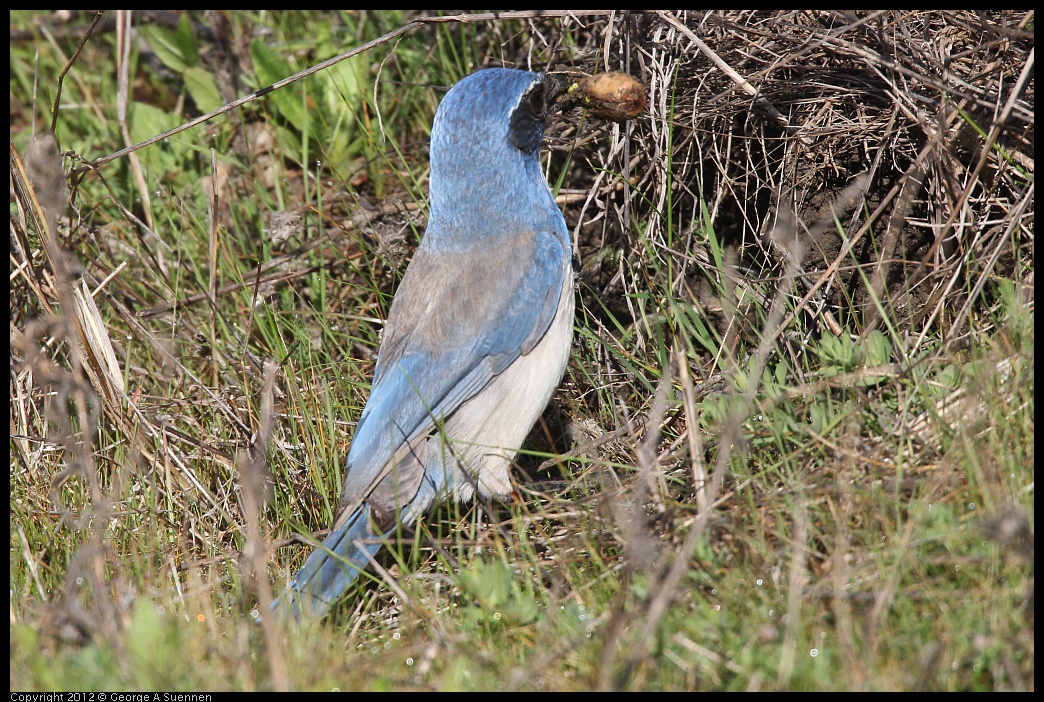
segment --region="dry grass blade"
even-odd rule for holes
[[[49,133],[34,140],[26,155],[24,172],[19,168],[29,201],[37,208],[37,216],[44,226],[41,232],[45,250],[59,290],[58,296],[64,298],[65,312],[75,315],[81,348],[83,366],[96,390],[113,407],[120,407],[124,398],[123,373],[109,337],[104,320],[84,279],[74,282],[68,256],[60,247],[56,236],[58,224],[66,203],[67,192],[62,164],[55,139]],[[15,154],[16,162],[21,165]]]

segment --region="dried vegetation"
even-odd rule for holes
[[[949,601],[926,574],[898,593],[901,568],[882,567],[858,533],[883,534],[904,549],[921,542],[880,511],[882,483],[896,515],[915,502],[960,505],[975,482],[992,514],[983,527],[1021,563],[1032,562],[1032,475],[1027,507],[995,483],[1008,468],[965,470],[951,448],[970,442],[1032,463],[1033,445],[1006,444],[1003,415],[1032,429],[1032,368],[997,317],[1005,303],[1032,311],[1035,214],[1033,11],[655,11],[417,24],[401,42],[379,43],[355,117],[367,125],[370,153],[308,173],[284,142],[292,121],[272,108],[231,112],[195,130],[212,129],[198,154],[181,162],[189,181],[143,168],[145,149],[102,166],[99,157],[128,145],[127,102],[146,102],[188,118],[178,75],[130,72],[119,51],[100,50],[120,75],[115,105],[87,104],[105,117],[111,140],[59,159],[45,136],[26,149],[32,106],[12,87],[11,330],[12,569],[12,618],[38,623],[53,643],[114,638],[133,601],[177,592],[214,620],[212,589],[237,594],[228,610],[247,609],[302,556],[292,532],[327,525],[331,490],[365,393],[387,304],[424,222],[424,130],[447,74],[404,59],[414,42],[431,48],[460,39],[463,72],[495,63],[559,72],[621,70],[640,78],[649,92],[646,113],[626,124],[605,123],[574,110],[550,126],[548,170],[575,237],[579,279],[577,352],[568,379],[529,447],[557,455],[522,457],[521,506],[438,515],[467,536],[422,533],[415,550],[448,574],[462,553],[482,553],[528,529],[531,554],[520,562],[557,604],[593,585],[576,581],[584,563],[599,562],[619,593],[590,625],[600,646],[573,684],[551,672],[582,639],[567,639],[492,681],[506,687],[558,686],[702,687],[774,685],[737,663],[676,621],[651,656],[658,625],[703,597],[739,562],[775,574],[787,599],[747,643],[785,651],[772,663],[777,687],[816,685],[793,659],[800,608],[837,623],[845,686],[1033,688],[1032,616],[988,677],[947,678],[946,667],[972,669],[957,635],[912,655],[881,640],[897,598]],[[192,18],[224,103],[243,93],[241,76],[255,71],[225,12]],[[420,610],[395,586],[360,598],[352,637]],[[76,21],[29,32],[72,52],[85,32]],[[859,405],[838,424],[801,428],[825,403]],[[944,383],[966,354],[989,371],[977,382]],[[747,421],[778,409],[797,421],[785,431]],[[171,246],[177,227],[197,230],[191,257]],[[466,649],[421,613],[439,648]],[[671,655],[700,660],[652,683]],[[886,337],[886,352],[855,362],[850,352]],[[108,15],[86,44],[88,52],[119,27]],[[285,670],[270,638],[272,685],[286,684]],[[268,509],[258,511],[259,489],[262,464],[269,466]],[[698,539],[709,534],[714,554],[690,558]],[[87,144],[56,116],[59,140]],[[894,660],[918,654],[922,670],[897,670]],[[66,80],[90,91],[75,58]],[[714,414],[706,403],[726,395],[737,402]],[[1032,574],[1017,610],[1032,612]],[[178,17],[154,12],[146,20],[175,27]],[[776,389],[757,386],[764,373],[781,381]],[[865,636],[851,635],[853,616],[864,623]],[[142,65],[158,63],[143,41]],[[379,142],[385,124],[402,131]]]

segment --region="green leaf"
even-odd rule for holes
[[[289,76],[294,72],[288,62],[264,43],[256,40],[251,43],[251,54],[260,87],[264,87]],[[301,133],[307,129],[308,117],[300,92],[301,88],[288,87],[268,94],[268,99],[282,117],[293,127]]]
[[[848,334],[843,334],[839,337],[824,331],[816,351],[823,361],[829,366],[838,366],[834,369],[827,368],[823,371],[829,375],[833,375],[837,372],[850,370],[855,364],[856,355],[854,346]]]
[[[176,31],[172,31],[157,25],[151,25],[144,28],[145,37],[150,46],[162,63],[169,68],[179,73],[183,73],[187,68],[196,66],[199,62],[199,55],[194,34],[187,16],[182,16]]]
[[[487,608],[494,609],[501,606],[509,598],[513,573],[507,565],[498,561],[491,563],[477,562],[473,564],[473,570],[460,573],[462,583],[468,591]]]
[[[346,104],[350,113],[354,114],[368,95],[371,87],[366,79],[367,65],[363,56],[357,55],[328,68],[325,73],[334,90],[327,90],[330,114],[336,114],[345,109]]]
[[[866,337],[865,342],[866,365],[873,367],[883,365],[890,361],[892,354],[892,346],[887,336],[879,330],[874,330]]]
[[[139,142],[173,128],[179,123],[176,115],[146,103],[132,102],[128,110],[128,122],[132,142]],[[137,152],[146,170],[157,175],[163,175],[178,168],[178,158],[174,155],[183,153],[184,145],[174,140],[158,143]]]
[[[212,74],[207,70],[201,67],[190,67],[185,70],[183,76],[186,88],[199,110],[206,113],[216,110],[223,104],[217,84]]]
[[[529,593],[525,593],[513,600],[506,602],[502,608],[503,620],[508,624],[515,626],[525,625],[535,621],[538,617],[540,610],[539,605]]]
[[[678,316],[678,322],[689,334],[693,341],[709,351],[713,356],[718,357],[719,345],[717,336],[705,322],[700,311],[693,305],[682,304],[677,306]]]

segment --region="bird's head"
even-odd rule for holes
[[[430,208],[432,220],[454,232],[469,226],[462,218],[489,222],[517,207],[555,206],[539,166],[538,153],[546,120],[557,94],[557,82],[543,74],[519,70],[495,68],[479,71],[459,81],[444,97],[437,110],[431,136]]]
[[[431,161],[440,161],[460,152],[462,143],[475,143],[487,148],[511,146],[523,153],[533,153],[538,149],[543,133],[544,123],[556,93],[556,83],[546,75],[522,70],[492,68],[479,71],[462,79],[444,97],[437,110],[432,131]]]

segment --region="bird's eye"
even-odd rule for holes
[[[547,115],[546,94],[545,86],[538,82],[530,86],[522,95],[518,107],[511,112],[508,138],[512,144],[525,153],[533,153],[539,146],[543,130],[543,123]]]
[[[545,91],[543,85],[538,84],[531,89],[527,95],[527,101],[529,109],[537,116],[543,116],[545,108]]]

